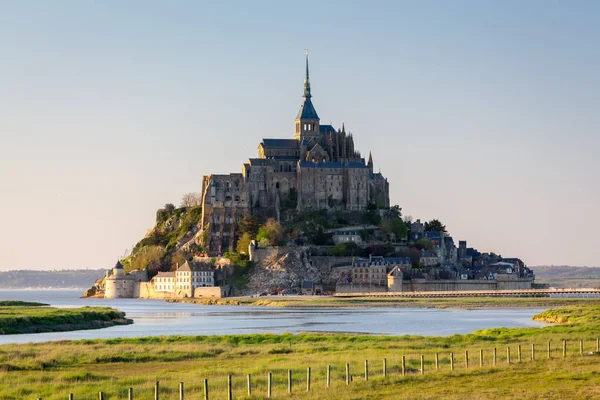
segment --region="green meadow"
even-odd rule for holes
[[[477,331],[471,334],[442,337],[357,335],[353,334],[269,334],[183,337],[179,336],[57,342],[0,346],[0,399],[67,399],[72,392],[75,399],[94,399],[101,390],[105,399],[126,399],[128,388],[132,387],[135,399],[154,399],[154,383],[159,380],[160,399],[179,399],[179,382],[184,382],[186,399],[204,399],[203,382],[208,379],[210,399],[227,399],[227,376],[232,375],[233,398],[263,399],[267,394],[267,375],[271,372],[273,379],[272,398],[325,399],[396,399],[401,398],[488,399],[492,398],[515,399],[591,399],[600,397],[600,359],[597,352],[597,338],[600,334],[600,305],[596,303],[561,307],[541,313],[534,318],[552,324],[542,328],[498,328]],[[247,395],[247,374],[252,374],[253,394]],[[350,367],[352,381],[347,386],[345,375],[346,362]],[[288,394],[288,369],[292,369],[292,395]],[[331,388],[326,387],[327,365],[331,365]],[[311,367],[311,388],[306,390],[307,367]],[[369,380],[364,377],[365,359],[369,364]],[[383,359],[387,360],[387,377],[383,376]],[[563,358],[563,340],[567,340],[566,357]],[[531,344],[535,345],[535,359],[531,360]],[[469,352],[469,366],[465,365],[465,351]],[[402,371],[402,356],[406,359],[404,377]],[[511,365],[507,361],[507,347],[511,353]],[[422,354],[424,361],[424,375],[420,371]],[[438,371],[435,366],[436,352],[439,360]],[[493,366],[494,347],[498,356]],[[455,369],[451,371],[451,352]],[[480,367],[480,349],[484,356]],[[551,350],[549,359],[547,351],[548,342]],[[584,345],[580,355],[580,339]],[[518,355],[521,346],[521,361]]]
[[[50,307],[45,304],[19,301],[0,301],[0,334],[9,334],[32,333],[102,328],[111,326],[132,323],[125,316],[123,312],[107,307],[58,308]]]

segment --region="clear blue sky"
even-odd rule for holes
[[[301,103],[305,48],[310,48],[313,101],[323,123],[346,124],[363,154],[373,151],[375,164],[390,180],[392,202],[401,206],[405,215],[423,219],[439,218],[456,239],[467,239],[470,246],[524,259],[529,264],[599,265],[597,253],[600,222],[600,74],[600,3],[595,1],[470,1],[269,2],[129,1],[2,1],[0,7],[0,268],[108,268],[153,225],[156,209],[168,202],[178,203],[182,193],[200,191],[202,174],[238,172],[263,137],[293,137],[293,121]]]

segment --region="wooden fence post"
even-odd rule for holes
[[[99,394],[99,400],[104,400],[104,395],[102,391],[100,391]]]
[[[480,354],[480,367],[483,368],[484,364],[483,348],[482,350],[481,348],[479,352]]]
[[[598,337],[597,340],[597,352],[600,352],[600,337]]]
[[[247,374],[247,386],[248,396],[251,396],[252,394],[252,378],[251,374]]]
[[[497,363],[497,350],[495,347],[493,350],[493,366],[495,367]]]
[[[547,346],[547,358],[550,359],[551,357],[551,341],[548,341]]]
[[[133,388],[129,388],[128,391],[128,400],[134,400],[133,392]]]
[[[272,373],[270,372],[268,373],[267,398],[271,398],[272,392]]]
[[[293,391],[292,371],[291,369],[288,369],[288,392],[290,395]]]
[[[69,395],[69,400],[74,400],[74,396],[71,392]]]
[[[511,361],[510,354],[511,356],[510,351],[510,347],[507,347],[507,364],[510,365]]]
[[[311,391],[310,390],[311,376],[311,369],[309,366],[307,369],[307,392]]]
[[[156,381],[155,386],[155,391],[154,400],[159,400],[159,381]]]
[[[522,356],[521,345],[518,345],[518,361],[521,362],[522,360]]]
[[[208,379],[204,379],[204,400],[209,400],[209,390]]]
[[[437,353],[435,353],[435,367],[436,371],[439,371],[439,354]]]
[[[583,340],[580,340],[580,355],[583,356]]]
[[[331,378],[331,366],[329,365],[327,365],[327,388],[330,388]]]
[[[385,357],[383,360],[383,367],[382,369],[384,379],[386,376],[387,378],[387,361]]]
[[[350,367],[349,363],[346,363],[346,384],[349,385],[350,385],[350,378],[351,380],[350,373]]]
[[[454,352],[450,353],[450,359],[451,371],[454,371],[454,353],[452,353]]]
[[[567,357],[566,356],[566,340],[563,340],[563,358]]]
[[[180,382],[179,387],[179,394],[180,400],[184,400],[184,383],[182,382]]]
[[[233,400],[232,389],[232,375],[230,374],[228,374],[227,388],[228,394],[228,400]]]
[[[468,369],[469,367],[469,357],[468,350],[465,350],[465,369]]]
[[[531,347],[531,360],[534,361],[535,359],[535,344],[532,344]]]
[[[405,376],[406,372],[406,359],[404,355],[402,357],[402,363],[401,368],[402,376]]]
[[[368,381],[368,374],[369,376],[368,369],[368,360],[365,360],[364,373],[365,373],[364,377],[365,381]]]

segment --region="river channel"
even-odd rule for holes
[[[342,332],[391,335],[408,335],[445,336],[468,333],[481,329],[500,327],[540,327],[546,324],[531,320],[532,316],[544,310],[540,308],[503,308],[466,310],[380,307],[348,308],[325,308],[313,307],[291,308],[242,306],[206,306],[190,304],[167,303],[161,300],[120,299],[116,300],[94,299],[80,299],[82,290],[0,290],[0,300],[17,300],[42,302],[58,307],[109,306],[126,312],[127,317],[134,320],[134,324],[93,330],[13,335],[0,335],[0,344],[105,338],[174,335],[214,335],[259,333]]]

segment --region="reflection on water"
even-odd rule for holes
[[[261,333],[296,333],[304,331],[333,332],[349,332],[394,335],[438,335],[445,336],[495,327],[518,327],[541,326],[545,324],[530,320],[532,316],[544,310],[528,308],[461,310],[380,307],[358,308],[289,308],[234,306],[204,306],[192,304],[167,303],[161,300],[120,299],[116,300],[94,299],[80,299],[81,290],[50,290],[38,291],[16,290],[0,290],[0,300],[38,301],[59,307],[110,306],[123,311],[135,321],[133,325],[119,326],[96,330],[0,336],[0,344],[50,341],[57,340],[172,335],[211,335]]]

